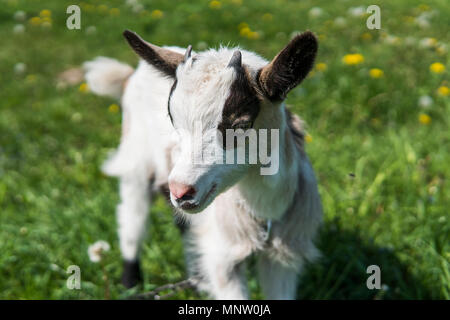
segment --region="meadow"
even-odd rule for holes
[[[450,299],[450,195],[448,179],[450,172],[450,59],[450,7],[447,0],[421,1],[412,0],[376,1],[381,9],[381,30],[368,30],[366,9],[373,0],[319,1],[258,0],[132,1],[0,0],[0,222],[0,299],[118,299],[186,278],[180,231],[174,226],[172,210],[161,196],[156,199],[152,208],[148,236],[142,251],[144,286],[127,291],[120,284],[121,262],[116,232],[115,207],[118,201],[117,181],[102,174],[100,168],[107,155],[119,144],[121,117],[118,101],[93,95],[84,83],[68,83],[61,80],[61,73],[99,55],[113,57],[136,66],[138,59],[121,36],[124,29],[132,29],[154,44],[186,46],[190,44],[198,51],[221,45],[239,45],[270,59],[298,32],[309,29],[319,37],[319,51],[314,70],[303,83],[289,94],[286,105],[307,122],[307,150],[317,175],[325,216],[318,243],[324,257],[317,263],[307,266],[298,289],[298,299]],[[81,9],[81,30],[68,30],[66,7],[77,3]],[[81,270],[81,291],[66,288],[67,267],[77,264]],[[381,269],[381,290],[368,290],[366,267],[377,264]],[[91,262],[88,253],[89,246],[99,240],[107,241],[111,247],[98,262]],[[250,262],[249,285],[253,298],[262,298]],[[191,290],[182,290],[171,298],[194,299],[205,298]]]

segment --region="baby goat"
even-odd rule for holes
[[[122,282],[129,288],[140,280],[139,249],[147,227],[151,191],[169,188],[171,202],[177,213],[188,221],[184,237],[190,274],[200,278],[199,289],[218,299],[246,299],[248,295],[244,271],[244,262],[252,253],[258,256],[258,273],[263,292],[268,299],[295,299],[298,275],[306,261],[312,261],[320,255],[313,242],[321,221],[322,209],[314,173],[304,149],[304,133],[301,120],[286,109],[284,101],[288,92],[295,87],[307,76],[313,65],[318,45],[315,37],[310,31],[298,35],[270,62],[251,52],[235,48],[212,49],[198,53],[175,47],[160,47],[146,42],[133,32],[125,31],[124,35],[130,46],[143,59],[136,70],[112,59],[101,57],[85,64],[86,78],[92,91],[99,94],[121,98],[123,111],[122,137],[119,148],[104,165],[103,170],[109,175],[119,177],[121,202],[117,208],[121,252],[125,261]],[[272,172],[262,174],[269,164],[259,159],[250,163],[252,156],[250,145],[254,137],[258,143],[252,153],[259,152],[266,146],[271,149]],[[230,163],[236,150],[245,148],[244,161]],[[208,154],[208,160],[197,164],[195,153]],[[261,134],[246,134],[252,130]],[[265,138],[270,131],[270,138]]]

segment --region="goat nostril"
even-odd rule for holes
[[[192,187],[190,187],[182,197],[177,199],[177,201],[185,201],[192,200],[194,197],[196,193],[196,190]]]
[[[181,201],[192,200],[194,196],[196,193],[196,191],[194,187],[190,185],[181,184],[181,183],[174,182],[169,184],[169,188],[175,199],[179,202]]]

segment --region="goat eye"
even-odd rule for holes
[[[253,125],[254,124],[250,121],[246,121],[242,122],[239,122],[235,124],[232,125],[232,129],[237,130],[237,129],[241,129],[245,131],[246,130],[250,129]]]

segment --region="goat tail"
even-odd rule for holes
[[[112,97],[118,99],[120,99],[123,93],[126,82],[129,77],[134,71],[132,67],[126,64],[110,58],[104,57],[98,57],[91,61],[88,61],[83,64],[83,68],[85,72],[85,78],[91,91],[99,95]]]

